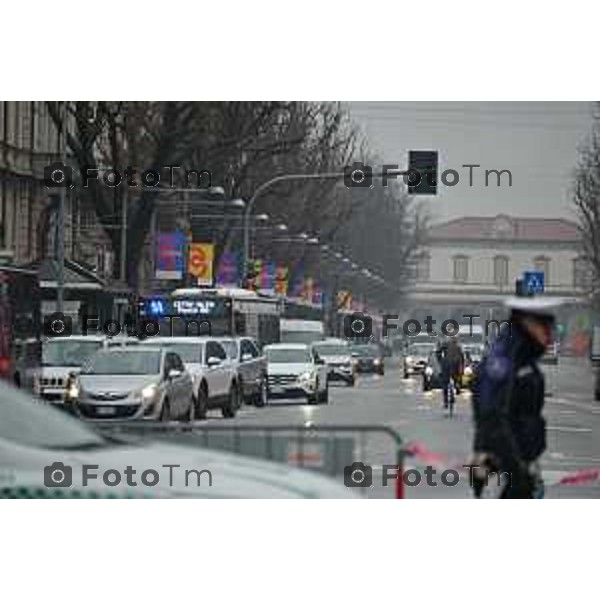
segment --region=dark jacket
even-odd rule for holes
[[[536,363],[544,351],[516,324],[512,325],[512,336],[506,330],[496,341],[479,366],[473,388],[473,405],[475,424],[474,450],[494,455],[503,469],[512,470],[521,463],[535,461],[546,449],[546,427],[542,413],[544,402],[544,378]]]

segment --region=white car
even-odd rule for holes
[[[307,344],[287,343],[266,345],[264,349],[267,361],[268,398],[289,397],[306,397],[308,404],[327,403],[329,398],[328,375],[328,368],[322,359],[316,358]]]
[[[351,347],[346,340],[335,338],[331,338],[325,340],[316,342],[312,344],[312,349],[318,356],[322,358],[329,369],[328,377],[330,381],[340,380],[351,386],[355,386],[355,373],[353,364]]]
[[[83,368],[67,393],[73,400],[76,413],[83,418],[95,420],[115,419],[120,420],[156,420],[167,421],[174,419],[189,421],[195,420],[196,407],[192,378],[178,355],[171,351],[157,347],[145,347],[140,344],[132,346],[122,346],[99,350]]]
[[[18,389],[0,381],[0,498],[129,498],[133,497],[176,498],[255,498],[259,499],[308,498],[359,498],[352,491],[330,478],[313,472],[269,461],[248,458],[231,453],[160,442],[155,440],[132,444],[103,437],[86,424],[61,411],[34,400]],[[142,479],[144,471],[154,471],[160,476],[157,485],[145,486]],[[121,474],[119,484],[108,486],[104,480],[104,474],[115,471]],[[131,469],[136,487],[128,485],[126,470]],[[86,477],[87,485],[83,485],[84,469],[95,478]]]
[[[233,418],[241,405],[241,393],[235,365],[230,359],[222,343],[212,338],[194,336],[172,337],[164,337],[158,336],[145,339],[141,346],[160,346],[176,353],[182,358],[186,368],[192,376],[197,409],[195,418],[202,419],[206,418],[207,411],[213,409],[220,409],[224,418]]]

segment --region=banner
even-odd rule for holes
[[[257,291],[260,287],[261,278],[262,274],[263,262],[261,259],[253,259],[248,262],[247,277],[245,284],[246,289]]]
[[[171,280],[175,280],[182,279],[184,271],[184,252],[186,241],[186,235],[182,232],[173,232],[169,233],[159,233],[156,242],[156,266],[155,275],[156,279]]]
[[[239,283],[240,273],[239,265],[240,267],[239,255],[237,252],[231,251],[226,251],[222,253],[219,261],[216,278],[216,285],[219,287],[237,287]]]
[[[352,295],[350,291],[342,290],[344,291],[338,291],[337,296],[337,310],[351,310],[352,304]]]
[[[189,248],[188,269],[189,274],[196,278],[198,285],[213,286],[213,270],[214,248],[214,244],[206,243],[192,243]]]
[[[271,261],[264,261],[262,267],[260,275],[260,292],[272,294],[275,292],[276,267],[275,263]]]
[[[289,268],[286,266],[278,266],[276,270],[275,283],[275,294],[282,296],[286,296],[288,292],[288,286]]]

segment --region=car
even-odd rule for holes
[[[154,347],[158,346],[176,353],[181,357],[193,380],[194,396],[196,400],[196,419],[205,419],[209,410],[220,410],[224,418],[234,418],[240,406],[241,400],[241,393],[235,365],[230,359],[223,343],[215,339],[203,336],[161,337],[157,336],[152,338],[147,338],[141,345],[145,347]]]
[[[385,371],[384,359],[378,346],[373,344],[356,344],[352,346],[352,351],[351,355],[353,359],[354,368],[356,373],[375,373],[383,376]]]
[[[72,383],[68,393],[73,400],[76,414],[85,419],[134,419],[167,421],[174,419],[193,421],[196,416],[196,404],[192,378],[179,355],[166,348],[138,345],[100,349],[82,368],[78,376]]]
[[[129,441],[111,431],[109,435],[103,434],[98,428],[43,403],[11,385],[0,381],[0,472],[3,476],[0,491],[1,498],[211,498],[335,498],[358,499],[358,495],[333,479],[312,471],[270,461],[237,455],[230,452],[195,447],[190,443],[183,444],[165,443],[153,436]],[[160,475],[156,485],[143,485],[142,473],[152,470]],[[102,475],[115,470],[122,474],[118,483],[109,487]],[[98,477],[83,482],[83,470],[92,466]],[[128,468],[138,486],[130,486],[125,475]],[[187,441],[192,441],[195,433],[189,432]],[[205,472],[198,476],[193,473],[208,471],[210,480]],[[164,466],[174,467],[172,471]]]
[[[297,343],[280,343],[265,346],[264,350],[267,361],[267,393],[269,399],[285,397],[296,397],[306,398],[309,404],[327,403],[329,399],[328,370],[323,360],[311,352],[310,345]]]
[[[50,403],[63,406],[69,399],[67,391],[72,378],[78,373],[85,362],[106,345],[107,339],[101,335],[75,335],[68,337],[58,337],[47,340],[42,346],[42,365],[34,375],[33,389],[35,395]]]
[[[485,347],[480,344],[466,344],[462,347],[465,359],[465,364],[462,377],[461,385],[466,388],[470,388],[472,384],[478,366],[482,359],[485,352]]]
[[[267,360],[259,348],[255,340],[249,337],[215,337],[214,339],[223,345],[229,357],[234,364],[236,369],[238,383],[243,402],[247,404],[253,404],[258,407],[264,407],[267,402]]]
[[[421,374],[426,366],[429,355],[434,350],[436,346],[434,342],[425,342],[419,341],[407,345],[404,351],[402,360],[403,374],[403,378],[407,379],[411,376]]]
[[[351,386],[355,386],[355,373],[352,361],[351,351],[349,343],[345,340],[335,338],[332,338],[312,343],[312,349],[317,355],[323,359],[328,368],[328,375],[329,381],[342,381]]]

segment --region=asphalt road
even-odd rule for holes
[[[417,379],[402,380],[397,358],[392,357],[388,362],[385,376],[367,375],[361,376],[353,389],[340,384],[332,384],[329,405],[309,406],[299,401],[279,400],[264,408],[244,407],[234,420],[225,421],[216,413],[208,419],[209,426],[230,425],[283,426],[334,425],[353,426],[385,425],[397,431],[405,442],[418,443],[421,450],[431,453],[408,458],[404,467],[418,470],[421,475],[421,483],[405,488],[407,498],[467,498],[472,496],[469,484],[468,470],[461,468],[457,485],[444,485],[441,472],[466,463],[470,449],[472,434],[470,399],[468,394],[459,395],[454,419],[447,418],[441,406],[441,391],[423,393]],[[545,414],[548,426],[548,448],[542,461],[547,498],[600,498],[600,485],[598,481],[576,486],[556,485],[563,476],[582,469],[600,468],[600,403],[594,402],[592,373],[587,360],[562,358],[558,366],[545,367],[549,395],[546,399]],[[354,444],[353,458],[371,466],[373,487],[362,490],[368,497],[394,497],[393,480],[386,489],[382,487],[382,465],[395,463],[395,445],[384,433],[367,431],[362,433],[342,432],[335,439],[352,437]],[[429,471],[429,482],[438,485],[428,485],[424,469],[429,465],[436,469],[436,473]],[[348,452],[341,451],[337,459],[350,463]],[[454,475],[448,472],[445,482],[452,484]],[[304,449],[310,463],[310,447]]]

